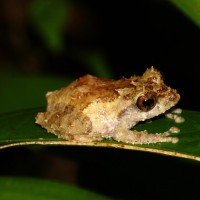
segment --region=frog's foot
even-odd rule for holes
[[[180,131],[178,131],[179,129],[175,127],[173,127],[167,131],[163,133],[148,134],[148,132],[146,131],[138,131],[124,130],[120,129],[116,130],[115,134],[112,135],[113,139],[114,139],[119,142],[121,142],[133,144],[147,144],[152,143],[167,142],[176,143],[178,142],[178,138],[174,137],[167,137],[170,135],[174,133],[178,133]]]

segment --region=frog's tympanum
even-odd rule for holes
[[[108,138],[112,138],[117,141],[134,144],[142,144],[162,142],[170,142],[175,143],[179,140],[175,137],[168,137],[173,132],[167,131],[163,133],[150,134],[146,131],[129,130],[132,128],[139,122],[150,119],[163,113],[175,105],[179,101],[180,97],[176,90],[166,86],[159,71],[152,67],[146,70],[142,76],[133,76],[129,78],[123,78],[119,80],[111,80],[103,78],[98,78],[90,75],[86,75],[76,80],[66,87],[60,89],[46,94],[48,103],[46,112],[41,112],[36,115],[36,123],[39,124],[49,132],[54,134],[61,138],[71,141],[86,142],[99,141]]]

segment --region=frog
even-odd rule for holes
[[[57,90],[46,93],[47,103],[47,107],[45,112],[39,112],[36,116],[36,123],[46,129],[48,133],[53,133],[59,138],[70,141],[84,143],[101,141],[105,139],[111,139],[118,142],[133,144],[144,144],[168,142],[173,143],[178,142],[178,138],[174,136],[173,128],[162,133],[150,133],[146,130],[142,131],[138,131],[134,129],[135,125],[141,122],[149,120],[164,113],[168,110],[176,105],[180,99],[180,96],[176,89],[171,88],[164,83],[164,79],[159,70],[152,66],[145,71],[141,76],[137,75],[130,76],[130,78],[123,77],[117,80],[105,78],[99,78],[88,74],[78,78],[67,86]]]

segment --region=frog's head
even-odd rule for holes
[[[127,115],[131,115],[132,120],[136,122],[145,120],[161,114],[168,110],[172,107],[177,104],[180,98],[180,96],[176,90],[169,87],[165,84],[163,79],[162,76],[159,71],[151,67],[152,68],[146,70],[144,74],[141,76],[134,76],[130,78],[132,86],[134,92],[130,95],[131,92],[127,95],[132,103],[126,111],[126,113],[130,113]],[[129,88],[129,91],[131,91],[131,88]]]
[[[136,89],[136,94],[134,97],[134,112],[137,112],[137,118],[141,121],[152,118],[153,117],[163,113],[178,103],[180,96],[176,90],[169,87],[165,84],[163,79],[162,76],[159,71],[152,67],[149,69],[147,69],[143,75],[139,77],[132,77],[132,83]]]

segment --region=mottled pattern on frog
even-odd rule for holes
[[[98,78],[90,75],[86,75],[74,81],[68,86],[52,92],[47,92],[47,111],[39,113],[36,117],[36,123],[39,124],[49,132],[53,133],[59,137],[69,140],[74,140],[80,142],[88,142],[96,140],[101,140],[105,138],[112,138],[118,141],[135,144],[153,143],[160,142],[175,142],[178,140],[173,137],[167,137],[167,133],[159,134],[148,134],[146,131],[140,132],[128,130],[136,125],[137,123],[161,114],[172,107],[179,101],[180,97],[176,90],[166,86],[159,71],[152,67],[146,70],[142,76],[132,76],[129,78],[123,78],[119,80],[111,80],[103,78]]]

